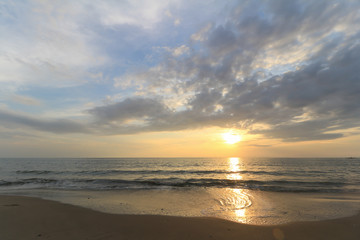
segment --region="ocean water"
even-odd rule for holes
[[[83,206],[106,212],[132,214],[158,214],[182,216],[214,216],[241,222],[259,224],[268,224],[341,217],[354,214],[360,210],[360,159],[332,158],[186,158],[55,158],[28,159],[0,159],[0,194],[12,194],[34,196],[46,198]]]

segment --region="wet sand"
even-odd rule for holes
[[[84,208],[42,199],[16,196],[0,196],[0,240],[31,239],[51,239],[56,240],[87,239],[91,240],[100,239],[155,239],[159,240],[164,239],[192,239],[196,240],[209,239],[283,239],[328,239],[352,239],[356,240],[360,239],[360,214],[350,217],[340,219],[312,222],[291,223],[282,225],[264,226],[257,226],[237,223],[225,220],[214,218],[181,217],[138,215],[121,215],[104,213]]]

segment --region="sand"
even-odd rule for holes
[[[360,214],[354,216],[341,219],[313,222],[292,223],[283,225],[265,226],[258,226],[242,224],[215,218],[197,218],[139,215],[120,215],[103,213],[84,208],[36,198],[13,196],[0,196],[0,240],[40,239],[69,240],[74,239],[79,240],[86,239],[90,240],[125,239],[133,240],[140,239],[155,239],[159,240],[182,239],[192,239],[196,240],[209,239],[235,239],[239,240],[254,239],[302,239],[314,239],[318,240],[323,239],[329,240],[334,239],[344,240],[348,239],[360,240]]]

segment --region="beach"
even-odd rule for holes
[[[24,1],[0,0],[0,120],[0,240],[59,239],[63,240],[150,239],[197,239],[257,239],[261,240],[360,239],[360,0],[344,1],[229,0],[197,1],[174,0],[158,1],[153,0],[51,1],[28,0]]]
[[[360,214],[353,216],[339,219],[320,221],[299,222],[277,225],[258,226],[234,222],[216,218],[200,217],[181,217],[150,215],[125,215],[104,213],[85,208],[38,198],[17,196],[0,196],[0,239],[4,240],[23,239],[49,239],[56,240],[65,239],[69,240],[74,239],[130,239],[134,240],[139,239],[216,239],[315,239],[349,239],[360,240]]]

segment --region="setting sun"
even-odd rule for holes
[[[222,137],[225,142],[225,143],[230,144],[234,144],[242,140],[242,136],[236,133],[230,131],[225,133],[224,134],[223,132]]]

